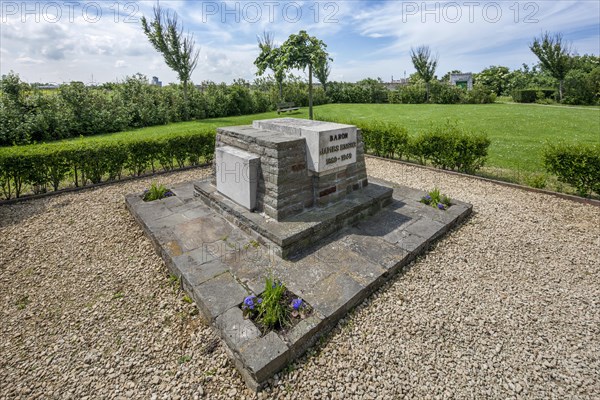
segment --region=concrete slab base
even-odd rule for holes
[[[282,259],[274,243],[261,243],[256,231],[245,231],[229,221],[194,195],[194,183],[188,182],[171,188],[177,196],[153,202],[143,202],[139,193],[125,197],[127,206],[173,274],[181,278],[182,285],[208,320],[217,328],[237,368],[250,389],[258,390],[274,374],[309,348],[317,338],[330,330],[349,310],[357,305],[394,274],[426,250],[428,246],[470,215],[472,205],[457,201],[445,212],[418,202],[426,193],[405,187],[394,187],[387,205],[373,216],[347,224],[297,254],[291,259]],[[244,319],[240,307],[245,295],[262,293],[265,277],[270,275],[280,280],[293,292],[313,307],[315,313],[283,334],[272,332],[262,336],[252,321]],[[385,188],[385,183],[369,178],[370,186]],[[304,223],[320,223],[316,215],[315,220]]]

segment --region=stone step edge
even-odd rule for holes
[[[300,243],[302,248],[308,248],[316,242],[325,238],[331,234],[375,213],[387,206],[392,201],[393,189],[386,187],[379,195],[369,196],[369,200],[341,210],[332,217],[318,222],[304,230],[298,232],[290,237],[282,238],[269,231],[268,227],[262,227],[245,215],[248,211],[231,200],[217,192],[213,184],[207,181],[194,182],[194,196],[200,198],[207,206],[216,211],[232,224],[239,227],[245,232],[257,238],[263,244],[273,246],[276,254],[283,258],[290,258],[300,252],[297,248]],[[365,193],[354,192],[345,197],[349,202]],[[370,193],[376,191],[371,184],[362,190]]]

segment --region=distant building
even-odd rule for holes
[[[398,87],[407,85],[408,83],[408,79],[406,78],[396,79],[392,76],[390,82],[383,82],[383,85],[389,90],[396,90]]]
[[[162,81],[159,81],[159,78],[155,76],[152,77],[151,85],[162,87]]]
[[[470,91],[473,87],[473,74],[471,73],[451,73],[450,76],[450,84],[456,86],[464,88]]]

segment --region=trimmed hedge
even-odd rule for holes
[[[409,159],[416,160],[423,165],[428,162],[438,168],[456,170],[472,174],[483,166],[488,156],[488,149],[491,143],[490,139],[484,134],[477,134],[464,131],[455,123],[448,122],[440,126],[433,126],[428,130],[413,137],[410,136],[405,128],[389,122],[356,120],[337,120],[319,116],[320,120],[343,123],[354,125],[361,129],[366,152],[374,155],[388,158]]]
[[[548,144],[544,152],[544,163],[547,171],[557,175],[559,180],[575,187],[580,195],[585,196],[589,195],[592,191],[600,195],[600,145],[587,145]]]
[[[423,164],[428,160],[434,167],[469,173],[473,173],[484,165],[491,142],[484,134],[476,134],[465,132],[456,125],[449,122],[442,126],[435,126],[413,139],[411,146],[410,154]]]
[[[90,183],[94,184],[106,181],[121,179],[124,174],[139,175],[159,169],[166,171],[190,165],[197,165],[211,160],[214,152],[215,134],[214,129],[207,128],[194,132],[186,132],[175,135],[171,133],[149,137],[137,137],[113,139],[108,138],[97,140],[84,139],[46,144],[0,148],[0,187],[5,199],[22,196],[28,186],[34,194],[46,192],[50,189],[56,191],[65,185],[84,186]]]

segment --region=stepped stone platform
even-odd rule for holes
[[[227,198],[217,191],[216,187],[208,181],[194,183],[195,194],[206,204],[214,209],[231,222],[248,232],[252,230],[257,234],[260,242],[271,247],[275,254],[283,258],[290,258],[335,232],[359,220],[374,214],[390,202],[392,198],[392,192],[390,188],[374,184],[367,185],[360,191],[353,192],[336,202],[320,207],[315,207],[280,221],[270,218],[258,213],[252,212]]]
[[[369,178],[369,183],[357,190],[348,190],[343,199],[323,203],[316,215],[307,210],[272,221],[239,206],[234,202],[209,189],[209,182],[188,182],[171,188],[176,196],[152,202],[143,202],[139,193],[125,197],[127,206],[173,274],[180,277],[184,289],[193,299],[208,321],[212,323],[227,346],[228,352],[248,386],[257,390],[275,373],[310,347],[318,337],[329,331],[345,314],[452,228],[469,216],[472,210],[471,205],[457,201],[445,212],[418,202],[426,193],[405,187],[399,187]],[[244,297],[250,294],[260,295],[264,287],[264,279],[271,274],[286,284],[289,289],[313,307],[314,314],[285,332],[271,332],[263,336],[252,321],[244,319],[240,307]],[[316,241],[306,240],[322,231],[329,233]],[[200,191],[205,191],[201,197],[194,196]],[[354,207],[363,204],[358,212]]]

